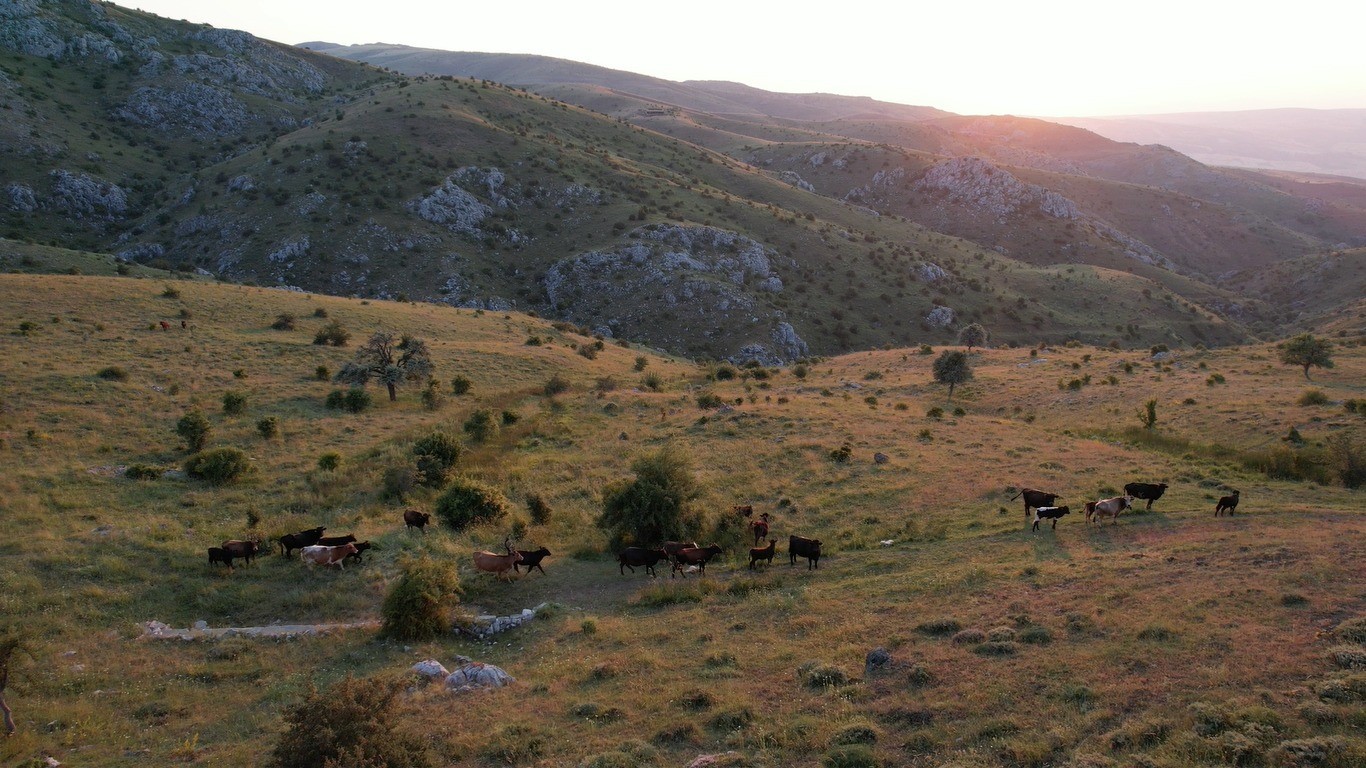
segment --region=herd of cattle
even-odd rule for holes
[[[1165,483],[1146,483],[1134,482],[1124,485],[1125,495],[1085,503],[1085,518],[1088,524],[1092,522],[1101,523],[1107,515],[1117,525],[1119,515],[1125,510],[1132,509],[1134,500],[1146,500],[1146,510],[1151,510],[1153,503],[1162,497],[1168,487]],[[1026,519],[1034,511],[1032,531],[1037,531],[1041,520],[1051,520],[1055,530],[1059,518],[1070,513],[1069,506],[1054,506],[1060,495],[1029,488],[1025,488],[1011,498],[1011,502],[1023,495]],[[1236,489],[1230,495],[1220,498],[1215,509],[1216,518],[1224,513],[1233,514],[1239,502],[1240,492]]]
[[[705,575],[707,563],[723,551],[719,544],[700,547],[693,541],[665,541],[658,548],[629,546],[617,554],[620,575],[642,566],[648,575],[656,576],[655,566],[662,562],[671,563],[671,577],[692,572]],[[277,540],[282,555],[289,557],[298,549],[302,561],[310,565],[334,565],[341,569],[349,558],[362,563],[364,552],[378,547],[367,541],[358,541],[354,535],[324,537],[325,526],[280,536]],[[1168,484],[1136,483],[1124,485],[1125,495],[1085,503],[1086,523],[1101,522],[1107,517],[1117,524],[1119,514],[1133,507],[1134,499],[1147,501],[1147,510],[1164,495]],[[552,553],[544,547],[534,550],[516,550],[505,538],[504,553],[481,551],[473,553],[473,564],[477,570],[509,578],[507,572],[520,573],[520,568],[543,570],[541,562]],[[1068,506],[1055,506],[1060,495],[1025,487],[1010,500],[1023,497],[1026,519],[1033,510],[1033,531],[1037,531],[1041,521],[1050,520],[1054,530],[1059,519],[1071,512]],[[770,566],[777,552],[777,538],[769,538],[771,521],[768,512],[747,522],[755,544],[749,551],[749,568],[754,570],[760,561]],[[234,560],[242,560],[249,564],[261,550],[258,541],[233,539],[208,549],[209,566],[221,563],[231,569]],[[806,558],[809,570],[818,568],[822,541],[793,534],[788,539],[789,564],[794,566],[799,558]],[[431,519],[430,513],[408,510],[403,513],[404,526],[424,532]],[[1233,514],[1239,503],[1239,491],[1235,490],[1230,495],[1219,498],[1214,515]],[[733,506],[733,512],[740,517],[752,518],[753,505]],[[767,538],[767,546],[759,546]]]

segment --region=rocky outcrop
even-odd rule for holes
[[[456,658],[459,665],[447,677],[444,684],[447,689],[455,693],[463,693],[482,689],[503,687],[516,682],[512,676],[497,666],[473,661],[465,657],[461,656]]]
[[[635,229],[624,243],[613,248],[596,250],[563,259],[549,269],[541,283],[555,312],[572,321],[589,327],[607,326],[615,336],[643,340],[668,349],[731,349],[737,355],[776,363],[807,355],[806,345],[783,316],[768,305],[765,296],[783,290],[782,281],[773,268],[775,250],[747,237],[714,227],[660,224]]]
[[[49,200],[51,206],[68,218],[79,221],[100,222],[123,218],[127,212],[128,203],[126,191],[112,182],[84,173],[77,174],[59,169],[51,172],[53,184]]]
[[[806,181],[797,173],[793,171],[782,171],[779,175],[779,179],[786,183],[809,192],[815,193],[816,189],[811,183]]]
[[[924,323],[930,327],[936,329],[949,328],[954,324],[956,317],[956,313],[952,308],[945,306],[936,306],[924,317]]]
[[[455,233],[473,237],[483,235],[480,225],[494,210],[458,184],[458,174],[451,174],[439,187],[407,204],[408,210],[426,221],[442,226]]]
[[[25,213],[30,213],[37,209],[37,201],[33,189],[27,185],[18,182],[9,184],[6,190],[9,208],[14,211]]]
[[[285,264],[286,268],[293,267],[293,260],[306,256],[311,248],[311,238],[306,234],[285,242],[268,254],[267,259],[270,263]]]
[[[256,120],[243,103],[228,88],[190,82],[171,87],[147,86],[136,89],[123,104],[113,110],[114,116],[140,126],[164,132],[181,132],[204,138],[211,138],[240,133]]]
[[[1023,182],[1008,172],[980,158],[972,157],[958,157],[936,164],[912,185],[915,190],[942,192],[949,201],[970,206],[999,217],[1011,215],[1026,209],[1035,209],[1052,218],[1074,220],[1080,215],[1075,203],[1057,193],[1039,186]]]

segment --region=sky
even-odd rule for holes
[[[117,0],[117,4],[164,16],[244,31],[279,42],[392,43],[446,50],[540,54],[675,80],[730,80],[773,91],[840,93],[971,114],[1091,116],[1279,108],[1366,108],[1366,57],[1361,54],[1361,30],[1366,27],[1366,4],[1358,0],[1301,0],[1291,3],[1262,0],[934,0],[849,0],[821,3],[804,0],[693,0],[677,3],[652,0],[514,0],[475,2],[412,0]]]

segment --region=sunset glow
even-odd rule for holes
[[[1366,107],[1366,66],[1355,37],[1366,21],[1366,5],[1308,0],[1292,6],[1167,0],[1129,5],[1061,0],[1041,3],[983,2],[891,5],[860,0],[821,7],[792,3],[700,1],[683,6],[608,0],[474,4],[404,0],[376,3],[363,0],[131,0],[121,3],[165,16],[243,30],[288,44],[316,40],[347,44],[383,42],[449,50],[528,53],[564,58],[675,80],[732,80],[775,91],[844,93],[974,114],[1091,115],[1292,107],[1338,108]]]

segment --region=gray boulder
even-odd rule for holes
[[[445,686],[452,691],[457,693],[489,688],[496,688],[505,686],[515,682],[515,679],[500,668],[493,665],[470,661],[459,666],[446,677]]]

